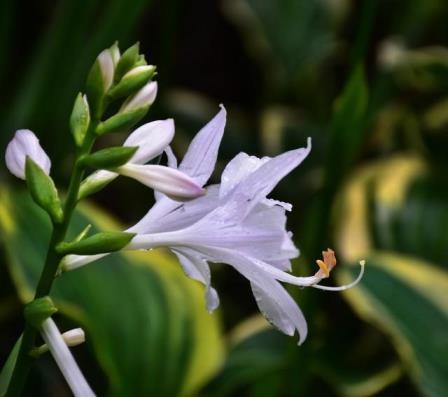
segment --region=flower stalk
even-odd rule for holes
[[[59,254],[56,247],[64,241],[68,227],[76,205],[80,186],[85,172],[85,167],[80,160],[83,156],[89,154],[91,150],[96,137],[95,130],[99,120],[93,120],[90,125],[83,144],[78,150],[63,211],[63,219],[61,223],[53,223],[53,229],[49,245],[43,270],[39,279],[34,298],[34,300],[38,299],[44,296],[49,295],[58,267],[63,255]],[[15,367],[5,397],[18,397],[21,393],[32,364],[35,358],[30,354],[35,344],[37,331],[32,325],[27,322],[24,329],[22,340]]]

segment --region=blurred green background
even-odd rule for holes
[[[357,259],[367,259],[366,275],[358,287],[343,293],[290,289],[308,319],[310,331],[304,346],[270,328],[258,313],[246,281],[226,266],[213,266],[213,281],[222,299],[219,311],[210,317],[204,308],[202,287],[183,276],[174,259],[165,252],[131,255],[117,254],[55,281],[54,296],[62,310],[57,320],[64,330],[80,323],[86,330],[88,342],[73,350],[88,380],[100,396],[347,396],[418,396],[441,397],[448,395],[448,9],[446,0],[225,0],[219,1],[75,0],[35,2],[6,0],[0,1],[0,147],[2,152],[17,128],[32,128],[53,160],[52,176],[65,187],[69,177],[73,149],[67,120],[77,92],[82,89],[88,69],[99,52],[118,40],[122,49],[139,40],[148,61],[158,66],[159,96],[146,119],[174,117],[176,123],[175,152],[181,157],[193,135],[216,113],[221,102],[228,108],[228,121],[214,183],[228,160],[242,150],[261,157],[304,145],[309,135],[314,140],[310,158],[279,185],[274,196],[295,205],[288,222],[302,255],[294,264],[295,274],[310,274],[322,249],[333,247],[340,262],[330,283],[344,283],[354,277]],[[0,167],[0,364],[5,361],[22,328],[21,303],[31,299],[49,234],[49,224],[44,214],[32,205],[22,185]],[[78,210],[71,233],[91,221],[97,229],[116,229],[139,220],[153,202],[151,191],[123,177]],[[51,357],[44,357],[34,369],[25,393],[31,396],[69,396],[69,392]],[[121,143],[125,137],[115,135],[103,144]]]

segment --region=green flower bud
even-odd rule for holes
[[[109,95],[112,99],[131,95],[135,93],[150,81],[153,76],[154,76],[156,68],[154,65],[144,65],[135,67],[125,74],[119,83],[110,90]]]
[[[79,93],[75,101],[75,102],[70,119],[70,127],[73,137],[74,135],[75,142],[78,147],[82,146],[83,143],[90,124],[90,112],[89,107],[86,96]]]
[[[118,62],[117,65],[114,78],[115,82],[119,82],[124,75],[130,70],[132,69],[139,58],[139,41],[125,51]]]

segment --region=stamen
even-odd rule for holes
[[[322,251],[322,256],[323,260],[318,259],[316,262],[320,269],[320,270],[315,274],[320,276],[323,278],[328,278],[332,269],[335,267],[337,262],[336,259],[334,251],[332,249],[328,248],[326,251]]]
[[[316,262],[322,272],[324,273],[325,277],[329,277],[330,271],[327,266],[326,263],[321,260],[316,260]]]
[[[362,278],[364,273],[365,264],[365,260],[361,260],[359,263],[361,267],[360,271],[356,279],[352,282],[348,284],[342,286],[336,287],[324,286],[317,284],[311,286],[315,288],[328,291],[341,291],[346,290],[353,287],[354,286],[359,283],[359,282]]]

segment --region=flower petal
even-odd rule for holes
[[[226,113],[225,108],[221,105],[221,111],[205,126],[198,132],[191,143],[187,152],[179,167],[179,169],[194,179],[201,187],[205,184],[213,171],[216,161],[219,147],[224,131],[226,119]],[[153,224],[178,207],[179,203],[168,198],[159,196],[155,204],[139,222],[128,230],[135,232],[143,232],[147,226]],[[173,168],[177,168],[177,160],[169,147],[166,151],[169,161],[168,165]]]
[[[139,148],[130,161],[131,163],[138,164],[144,164],[161,154],[167,147],[174,137],[175,128],[173,119],[169,119],[165,120],[160,120],[147,123],[143,125],[131,133],[122,146],[138,146]]]
[[[190,177],[184,173],[168,167],[159,165],[139,165],[129,163],[117,168],[117,172],[123,175],[133,178],[146,185],[165,194],[174,200],[186,200],[198,197],[205,194],[205,190],[200,186]]]
[[[6,166],[12,174],[21,179],[25,179],[25,171],[26,157],[30,157],[48,176],[51,168],[51,162],[48,156],[39,144],[39,140],[31,130],[18,130],[15,134],[14,138],[8,144],[5,155]]]
[[[258,204],[246,218],[229,218],[224,206],[220,207],[217,198],[210,203],[210,208],[204,208],[203,215],[195,224],[191,223],[193,218],[189,219],[191,226],[181,220],[184,214],[177,210],[165,217],[164,222],[168,216],[177,219],[177,231],[182,226],[188,228],[183,231],[185,242],[191,244],[235,249],[245,254],[279,266],[283,270],[290,269],[289,259],[297,257],[299,253],[291,239],[291,235],[286,232],[286,221],[285,210],[278,206],[271,207],[262,203]],[[203,199],[204,203],[197,203],[197,207],[207,205]],[[213,205],[219,206],[213,211]]]
[[[219,189],[219,185],[212,185],[207,187],[207,191],[206,195],[184,203],[176,203],[179,205],[174,209],[167,213],[158,221],[152,217],[145,217],[138,223],[128,230],[129,232],[138,233],[157,233],[168,232],[185,228],[190,226],[198,221],[215,208],[219,199],[218,193]],[[163,203],[157,203],[154,205],[158,206],[163,205]]]
[[[302,312],[296,303],[279,282],[269,277],[265,277],[262,284],[251,282],[252,290],[260,311],[266,318],[270,322],[281,331],[292,337],[297,329],[299,336],[299,345],[303,343],[306,338],[308,330],[306,320]]]
[[[93,262],[98,260],[108,255],[108,252],[103,254],[91,255],[68,255],[63,258],[61,264],[61,271],[70,271],[86,265]]]
[[[294,150],[287,152],[266,161],[239,183],[229,194],[231,196],[225,205],[224,211],[226,211],[229,217],[234,219],[243,218],[247,215],[256,204],[265,198],[284,177],[301,163],[307,156],[311,149],[311,141],[309,138],[307,147]]]
[[[211,285],[211,275],[208,263],[193,251],[186,248],[184,249],[178,249],[174,250],[185,273],[189,277],[200,282],[206,286],[205,294],[207,311],[212,312],[219,306],[219,297],[215,289]]]
[[[265,163],[271,159],[268,157],[259,158],[255,156],[250,156],[242,151],[232,159],[227,165],[222,173],[221,180],[220,197],[223,197],[236,187],[239,183]]]
[[[165,152],[167,157],[167,163],[170,168],[178,168],[178,164],[177,159],[173,151],[170,146],[168,146],[165,148]]]
[[[221,104],[221,109],[217,115],[206,125],[198,132],[189,146],[188,150],[178,168],[196,180],[199,185],[203,186],[210,177],[214,169],[216,162],[220,143],[223,135],[226,122],[226,109]]]

